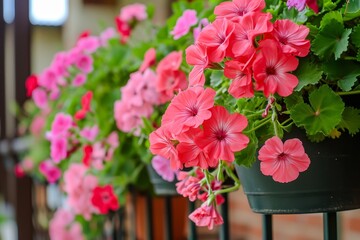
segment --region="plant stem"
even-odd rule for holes
[[[223,166],[225,169],[227,174],[230,178],[234,180],[234,186],[227,188],[215,191],[214,194],[214,195],[226,193],[236,191],[240,188],[240,182],[238,178],[230,168],[225,164],[223,164]]]
[[[355,91],[343,92],[337,92],[335,93],[341,96],[344,95],[351,95],[360,94],[360,90],[353,90]]]
[[[235,183],[235,185],[231,187],[224,189],[218,190],[214,192],[214,195],[222,194],[231,192],[236,191],[240,188],[240,183]]]
[[[265,125],[272,120],[270,119],[272,118],[266,118],[263,120],[261,120],[261,123],[255,127],[245,132],[246,133],[250,133],[260,128]]]
[[[286,119],[283,123],[282,121],[281,126],[285,127],[283,126],[289,122],[289,121],[293,121],[291,120],[293,119],[290,118]]]
[[[271,119],[273,124],[275,136],[279,136],[276,122],[277,120],[277,116],[275,106],[272,106],[272,115]]]

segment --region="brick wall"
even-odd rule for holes
[[[274,240],[318,240],[323,239],[323,235],[322,214],[297,214],[295,215],[274,215],[273,220]],[[231,239],[236,240],[257,240],[261,239],[262,230],[261,227],[262,220],[260,214],[253,213],[250,208],[247,199],[242,190],[232,193],[231,193],[229,198]],[[360,240],[360,210],[354,210],[352,211],[345,211],[338,214],[339,232],[339,239],[344,240]]]

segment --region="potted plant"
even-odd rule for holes
[[[355,159],[356,147],[359,143],[360,113],[359,105],[360,47],[360,6],[356,0],[345,1],[265,0],[235,0],[221,2],[215,7],[214,16],[209,17],[211,23],[201,30],[195,43],[186,48],[186,61],[191,67],[188,88],[174,97],[162,117],[161,125],[149,135],[151,152],[169,159],[173,169],[178,170],[191,166],[192,171],[180,172],[180,182],[176,184],[178,192],[191,200],[200,199],[204,203],[189,216],[197,225],[211,228],[223,221],[215,206],[222,202],[221,194],[238,190],[241,182],[234,172],[234,167],[240,165],[238,174],[254,211],[268,213],[290,213],[333,211],[360,208],[359,175],[351,172],[360,166]],[[233,185],[221,184],[228,178],[232,179]],[[330,166],[335,167],[335,172],[330,172]],[[267,186],[275,186],[270,191]],[[312,180],[314,176],[321,180]]]

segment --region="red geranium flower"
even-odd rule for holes
[[[39,86],[38,83],[38,78],[35,74],[31,75],[27,78],[25,82],[26,92],[26,96],[28,97],[32,96],[32,94],[33,90],[34,90]]]
[[[98,208],[101,214],[106,214],[111,210],[116,211],[119,207],[119,203],[117,197],[114,193],[113,188],[111,185],[107,185],[102,187],[98,186],[93,189],[93,197],[92,195],[91,201],[94,206]]]

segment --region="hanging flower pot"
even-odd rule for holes
[[[174,178],[174,180],[169,182],[169,181],[164,180],[163,177],[158,174],[155,170],[152,165],[147,165],[148,175],[149,173],[150,182],[152,183],[155,194],[159,196],[164,196],[168,195],[169,196],[174,195],[178,195],[175,184],[177,182]]]
[[[304,213],[310,213],[336,211],[355,209],[360,207],[360,176],[358,172],[360,168],[360,163],[357,159],[360,142],[360,135],[353,137],[347,135],[335,140],[329,139],[323,141],[319,143],[313,143],[308,140],[303,132],[299,131],[292,131],[291,134],[286,135],[285,139],[297,137],[302,141],[305,150],[311,160],[308,170],[300,174],[296,180],[285,184],[273,181],[271,177],[263,175],[260,170],[260,161],[257,160],[250,168],[236,166],[236,169],[248,200],[253,211],[258,213],[269,214]]]

